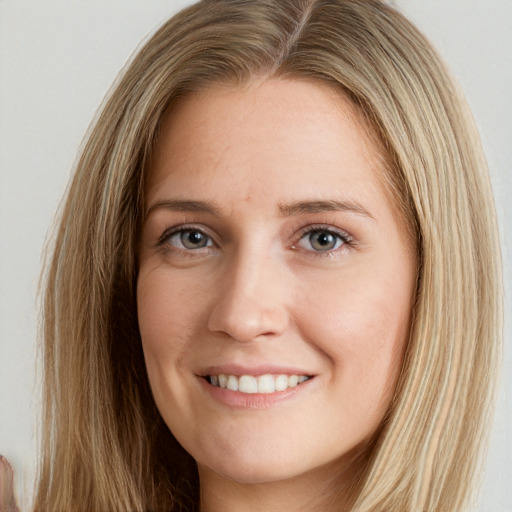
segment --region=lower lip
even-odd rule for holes
[[[314,379],[311,378],[292,388],[288,388],[283,391],[279,391],[271,393],[258,393],[250,394],[218,387],[211,384],[204,378],[200,377],[201,385],[206,392],[218,402],[229,407],[243,409],[266,409],[280,404],[294,398],[308,388]]]

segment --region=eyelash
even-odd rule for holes
[[[182,224],[178,226],[167,228],[158,239],[157,247],[177,251],[188,256],[196,256],[199,252],[203,253],[205,249],[209,249],[209,246],[193,250],[193,249],[188,250],[174,247],[169,243],[172,236],[189,231],[190,232],[196,232],[200,233],[212,241],[212,244],[215,245],[213,237],[209,235],[205,229],[193,224]]]
[[[353,238],[345,231],[333,227],[329,225],[318,224],[304,227],[299,230],[299,234],[291,245],[292,250],[302,250],[310,255],[314,257],[332,257],[337,253],[353,246],[354,244]],[[208,239],[214,247],[216,244],[212,236],[203,228],[193,224],[183,224],[178,226],[167,228],[158,239],[157,247],[179,252],[185,255],[192,257],[200,254],[204,254],[205,250],[210,250],[211,246],[209,245],[195,249],[184,249],[172,246],[169,242],[172,236],[188,232],[196,232],[200,233]],[[333,249],[322,251],[309,250],[305,248],[301,249],[297,247],[304,238],[315,233],[324,233],[336,237],[339,242],[341,242],[339,246]]]
[[[347,232],[329,225],[321,224],[317,224],[315,225],[310,225],[305,227],[300,230],[295,242],[292,245],[292,249],[296,250],[300,250],[297,246],[306,236],[310,236],[316,233],[324,233],[335,236],[341,243],[338,247],[330,250],[318,251],[302,249],[313,257],[334,257],[336,253],[346,250],[354,245],[354,240]]]

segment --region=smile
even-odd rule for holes
[[[220,375],[210,375],[205,378],[213,386],[243,393],[252,394],[260,393],[261,394],[266,394],[283,391],[289,388],[293,388],[308,380],[311,377],[304,375],[275,375],[267,374],[259,376],[245,375],[238,376],[234,375],[218,374]]]

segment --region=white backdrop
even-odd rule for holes
[[[54,1],[0,0],[0,388],[0,450],[17,469],[18,493],[24,511],[29,505],[36,453],[38,381],[35,377],[37,315],[36,294],[44,241],[50,228],[54,214],[68,181],[76,153],[89,122],[117,73],[142,40],[175,11],[192,2],[185,0],[134,0]],[[397,0],[396,4],[424,31],[445,58],[465,91],[481,132],[491,171],[502,235],[507,295],[505,315],[507,320],[504,369],[490,451],[477,512],[512,512],[512,360],[510,319],[512,311],[511,292],[512,262],[510,257],[512,242],[512,182],[512,0]]]

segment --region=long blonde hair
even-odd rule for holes
[[[146,375],[138,328],[135,294],[137,271],[136,247],[143,216],[144,178],[157,140],[161,116],[179,99],[216,83],[242,84],[258,76],[306,78],[330,84],[351,98],[385,152],[388,182],[399,212],[405,218],[417,242],[419,259],[418,286],[410,337],[394,400],[373,442],[367,465],[358,482],[354,509],[361,512],[404,511],[461,511],[468,505],[482,454],[500,351],[501,331],[501,264],[492,194],[482,151],[471,117],[439,58],[422,35],[397,11],[378,0],[205,0],[186,9],[164,24],[136,55],[109,96],[86,141],[64,205],[50,263],[46,271],[43,325],[45,378],[41,465],[34,510],[98,511],[197,510],[198,484],[194,462],[172,437],[154,405]]]

